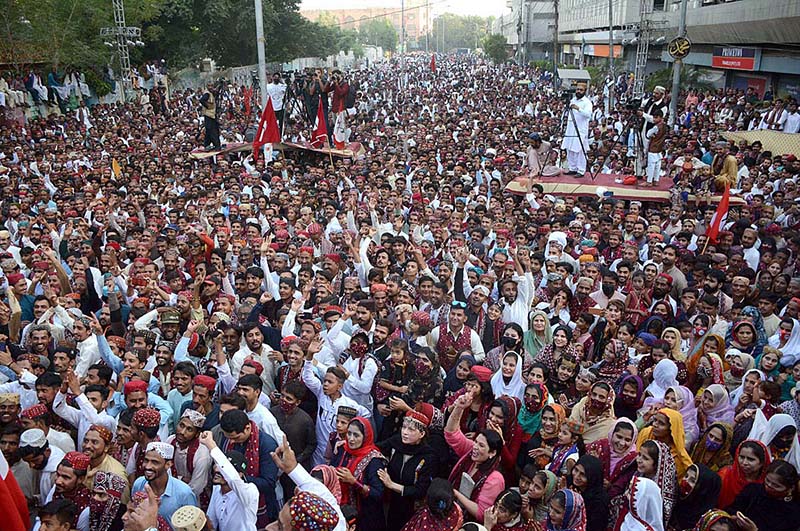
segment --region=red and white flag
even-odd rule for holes
[[[253,157],[254,161],[258,161],[259,152],[262,146],[273,143],[280,142],[280,132],[270,97],[268,97],[266,107],[262,114],[256,134],[253,141]]]
[[[315,127],[312,133],[311,141],[312,147],[319,148],[325,147],[328,143],[328,133],[322,101],[322,97],[320,95]]]
[[[344,149],[347,138],[347,126],[345,116],[346,112],[342,111],[337,114],[333,132],[333,140],[334,146],[338,149]]]
[[[27,503],[24,495],[16,480],[14,475],[11,471],[8,463],[2,453],[0,453],[0,514],[2,514],[3,523],[1,527],[5,531],[27,531],[30,527],[30,518]]]
[[[717,209],[706,231],[706,235],[710,243],[716,243],[719,234],[727,221],[730,197],[730,188],[727,184],[725,190],[718,205]]]

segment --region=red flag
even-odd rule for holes
[[[27,531],[30,525],[29,513],[26,500],[3,454],[0,452],[0,509],[2,512],[4,525],[3,523],[2,529],[10,531]]]
[[[725,190],[719,203],[716,211],[706,231],[706,235],[710,243],[716,243],[719,233],[726,222],[729,208],[730,192],[730,187],[726,184]]]
[[[321,96],[320,95],[318,106],[317,116],[315,128],[312,133],[311,142],[312,146],[319,148],[324,147],[328,142],[328,134]]]
[[[338,149],[344,149],[347,137],[347,131],[346,133],[347,126],[345,118],[346,111],[342,111],[337,114],[333,131],[333,140],[334,146]]]
[[[280,142],[280,132],[273,108],[271,98],[268,97],[266,108],[262,114],[256,134],[253,141],[254,161],[257,161],[260,148],[266,144]]]
[[[431,70],[431,71],[435,73],[436,71],[436,65],[435,54],[431,56],[430,66]]]

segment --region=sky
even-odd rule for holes
[[[493,16],[497,17],[507,10],[505,0],[430,0],[434,15],[444,12],[450,12],[465,15]],[[400,0],[340,0],[334,4],[339,9],[376,7],[400,7]],[[332,9],[330,0],[301,0],[301,9]]]

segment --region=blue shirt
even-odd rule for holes
[[[174,512],[186,505],[198,506],[198,501],[192,489],[185,483],[169,475],[165,492],[161,496],[160,506],[158,513],[161,516],[169,523]],[[143,476],[136,479],[132,489],[131,494],[144,490],[146,480]]]

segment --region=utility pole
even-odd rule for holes
[[[405,0],[401,0],[401,53],[405,54]]]
[[[426,46],[426,53],[429,53],[429,35],[431,31],[431,23],[429,3],[426,0],[425,18],[426,36],[425,34]]]
[[[259,85],[261,98],[262,109],[267,107],[267,83],[266,70],[265,47],[265,41],[263,23],[263,19],[262,0],[254,0],[255,11],[257,44]]]
[[[680,78],[682,63],[682,59],[675,58],[673,65],[673,75],[672,90],[670,104],[670,113],[668,123],[670,126],[674,126],[676,119],[680,87]],[[678,33],[678,37],[685,37],[686,31],[687,0],[681,0],[679,24]]]
[[[559,13],[559,0],[553,0],[554,4],[555,17],[554,20],[553,47],[553,75],[554,89],[556,86],[557,73],[558,55],[558,51]]]
[[[112,0],[115,25],[112,27],[101,28],[100,35],[106,37],[115,37],[115,42],[120,65],[120,98],[123,103],[126,99],[126,92],[132,93],[132,86],[130,60],[128,45],[136,45],[141,36],[141,29],[137,27],[130,27],[126,25],[123,0]]]
[[[609,93],[608,98],[608,114],[612,113],[614,106],[614,91],[615,85],[614,62],[614,42],[613,35],[614,37],[613,14],[613,0],[609,0],[608,3],[609,35],[609,75],[611,79],[611,83],[608,89]]]

